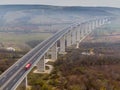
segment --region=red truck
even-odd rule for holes
[[[31,67],[31,64],[29,62],[25,67],[26,71],[27,70]]]

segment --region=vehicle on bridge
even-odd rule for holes
[[[29,62],[25,67],[26,71],[27,70],[31,67],[31,64]]]

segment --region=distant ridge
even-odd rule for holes
[[[61,6],[43,5],[0,5],[0,31],[19,31],[24,30],[22,31],[29,30],[36,30],[36,31],[40,29],[40,27],[38,26],[49,25],[47,26],[54,24],[68,24],[77,22],[81,22],[95,18],[110,16],[120,16],[120,8],[108,7],[92,7],[74,6]]]
[[[92,7],[88,6],[87,7],[83,6],[61,6],[47,5],[34,5],[30,4],[32,5],[28,5],[22,4],[24,5],[20,4],[17,5],[13,4],[14,5],[11,4],[9,5],[0,5],[0,8],[11,8],[11,9],[15,7],[18,9],[24,9],[22,8],[31,9],[37,9],[41,8],[44,9],[48,8],[51,9],[49,8],[54,9],[52,8],[61,9],[59,8],[68,9],[79,9],[77,10],[84,9],[118,9],[119,11],[120,8],[114,7],[94,7],[90,6]]]
[[[90,7],[76,6],[59,6],[45,5],[0,5],[0,9],[10,10],[14,11],[19,10],[21,10],[25,9],[23,10],[34,9],[41,9],[50,10],[54,10],[55,11],[56,10],[70,12],[80,12],[84,13],[85,12],[87,14],[86,12],[90,12],[88,13],[92,12],[91,14],[93,14],[93,12],[98,12],[100,12],[97,14],[111,15],[112,14],[112,15],[114,14],[110,12],[108,11],[116,10],[120,10],[120,8],[110,7]]]

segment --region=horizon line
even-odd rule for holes
[[[61,7],[102,7],[115,8],[120,8],[120,7],[108,6],[102,6],[98,5],[98,6],[93,5],[95,6],[90,5],[92,6],[84,5],[79,6],[77,5],[65,5],[67,6],[63,5],[56,5],[44,4],[25,4],[27,3],[23,4],[17,4],[19,3],[14,4],[10,3],[12,4],[0,4],[0,6],[10,6],[14,5],[12,6],[19,5],[17,6],[21,5],[32,6],[32,5],[41,6],[39,5],[44,6],[48,6]]]

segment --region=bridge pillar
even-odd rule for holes
[[[77,34],[77,40],[76,38],[77,42],[76,48],[79,48],[80,38],[80,32],[81,26],[79,26],[77,30],[76,36]]]
[[[98,22],[98,27],[101,26],[100,22],[100,18],[97,22]]]
[[[98,18],[97,23],[97,27],[100,27],[99,20]]]
[[[83,29],[84,27],[84,36],[88,35],[87,34],[87,24],[85,22]]]
[[[76,44],[76,30],[73,30],[72,33],[72,45]]]
[[[105,18],[104,24],[107,24],[108,20],[109,19]]]
[[[71,32],[72,31],[68,32],[66,37],[67,43],[67,47],[71,46]]]
[[[99,28],[102,24],[101,20],[99,18],[98,23]]]
[[[89,22],[89,34],[92,30],[92,24],[93,23]]]
[[[65,54],[65,36],[63,36],[60,40],[60,52],[58,53],[62,54]]]
[[[81,40],[83,36],[82,35],[82,27],[80,30],[80,40]]]
[[[89,21],[86,25],[86,35],[90,34],[89,33]]]
[[[100,27],[102,24],[101,20],[99,18],[99,22],[98,23]]]
[[[107,24],[110,24],[111,22],[110,18],[107,19]]]
[[[51,58],[53,61],[57,60],[57,43],[55,43],[51,48]]]
[[[88,35],[89,31],[89,23],[86,23],[86,35]]]
[[[100,23],[99,24],[100,26],[104,24],[104,22],[105,24],[104,19],[100,19]]]
[[[84,22],[83,26],[82,31],[83,29],[83,36],[85,36],[86,32],[86,26]]]
[[[98,26],[101,26],[100,19],[98,21]]]
[[[103,24],[106,24],[106,19],[105,17],[102,21]]]
[[[95,23],[95,27],[99,27],[99,20],[96,20]]]
[[[95,29],[95,21],[92,21],[92,29]]]
[[[95,21],[96,20],[92,21],[92,29],[95,29],[95,24],[96,26]]]
[[[23,80],[18,86],[16,89],[11,89],[14,90],[27,90],[28,86],[27,75]],[[0,90],[1,90],[1,89],[0,88]]]
[[[27,75],[24,80],[25,80],[25,82],[26,90],[27,90],[28,84]]]
[[[37,63],[37,71],[40,72],[44,72],[45,70],[45,57],[44,55],[41,59],[42,60],[38,60],[40,61]]]
[[[101,19],[101,21],[100,26],[104,24],[105,24],[105,20],[103,19]]]
[[[103,25],[104,24],[108,23],[107,22],[107,18],[103,19],[104,21]]]
[[[50,58],[51,50],[50,48],[46,53],[45,55],[45,59],[49,59]]]
[[[78,42],[82,42],[81,41],[84,36],[84,31],[83,27],[84,28],[82,23],[80,30],[80,41]]]

